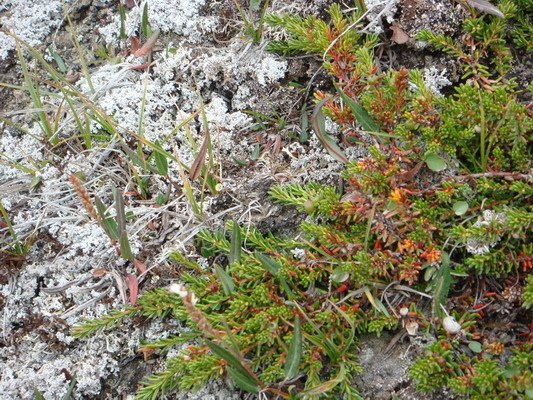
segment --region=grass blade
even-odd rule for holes
[[[34,399],[37,400],[46,400],[46,399],[43,394],[39,390],[35,388],[34,391]]]
[[[433,294],[432,312],[434,316],[437,316],[442,319],[445,316],[442,307],[445,303],[447,299],[450,287],[452,280],[450,268],[449,263],[449,258],[446,253],[442,253],[442,265],[438,270],[435,279],[436,285]]]
[[[231,277],[224,269],[217,265],[214,266],[215,272],[222,285],[224,292],[226,296],[230,296],[234,291],[235,289],[235,285],[232,278]]]
[[[151,32],[148,15],[148,2],[146,2],[144,6],[142,15],[141,24],[141,30],[142,34],[146,37],[150,37]]]
[[[123,231],[120,235],[119,246],[120,244],[120,253],[121,257],[129,261],[133,261],[134,258],[129,241],[128,236],[126,231]]]
[[[19,240],[18,236],[15,231],[6,209],[4,207],[2,203],[0,201],[0,216],[1,216],[4,223],[7,227],[9,233],[11,237],[14,242],[14,249],[18,254],[22,254],[23,247]]]
[[[354,100],[344,93],[339,87],[335,86],[336,89],[344,103],[348,105],[355,117],[365,131],[374,132],[379,132],[380,128],[373,120],[366,110],[359,104]]]
[[[70,400],[74,398],[73,393],[74,393],[74,389],[77,383],[77,380],[74,378],[73,377],[67,389],[67,391],[63,397],[62,396],[62,400]]]
[[[115,201],[116,214],[116,219],[117,227],[119,235],[119,241],[121,256],[122,257],[127,260],[132,261],[134,258],[129,241],[126,229],[126,219],[124,201],[123,197],[122,192],[115,187],[113,187],[113,193]]]
[[[389,317],[390,315],[385,307],[381,301],[373,296],[370,291],[368,287],[364,287],[364,292],[367,298],[374,308],[378,311]]]
[[[156,151],[153,155],[158,173],[163,176],[167,176],[168,174],[168,161],[165,155]],[[157,145],[160,145],[160,143],[156,142]]]
[[[61,73],[66,73],[68,70],[63,60],[60,56],[54,49],[51,45],[48,49],[58,68]]]
[[[291,300],[295,299],[296,297],[294,293],[290,288],[287,282],[283,276],[277,276],[277,278],[282,289],[286,294],[288,299]]]
[[[505,16],[500,9],[489,2],[485,0],[466,0],[466,3],[476,9],[482,12],[482,13],[489,14],[496,16],[500,18],[505,18]]]
[[[229,264],[235,263],[239,263],[241,259],[241,255],[242,251],[241,247],[242,245],[242,237],[240,227],[236,221],[233,221],[233,224],[231,240],[231,247],[229,255]]]
[[[302,355],[303,342],[301,330],[301,325],[300,318],[296,317],[293,336],[289,349],[286,362],[284,369],[285,376],[288,381],[296,377],[299,371],[299,367]]]
[[[98,196],[95,196],[95,203],[97,211],[100,217],[100,222],[102,227],[111,240],[118,241],[119,239],[118,227],[116,221],[112,218],[108,216],[107,209],[105,205]]]
[[[340,369],[338,375],[334,378],[316,386],[312,388],[303,391],[298,394],[298,398],[308,398],[311,396],[319,396],[324,394],[330,391],[334,388],[341,382],[345,379],[346,375],[346,370],[344,364],[340,364]]]
[[[122,233],[125,229],[126,225],[126,221],[124,203],[123,197],[121,191],[115,187],[112,188],[113,195],[115,202],[116,214],[116,219],[118,227],[119,232]]]
[[[125,25],[126,21],[126,13],[124,5],[121,4],[123,3],[119,3],[119,9],[118,7],[120,19],[120,30],[119,39],[123,40],[128,38],[127,37]]]
[[[42,101],[38,86],[35,86],[26,61],[19,43],[18,40],[16,46],[18,58],[20,63],[25,84],[25,89],[29,92],[34,108],[40,110],[44,110],[44,105]],[[44,111],[37,112],[39,124],[47,140],[56,145],[57,139],[53,139],[54,133],[48,117]]]
[[[245,387],[256,387],[258,391],[260,386],[261,386],[260,382],[250,370],[244,366],[239,358],[231,352],[219,345],[209,340],[206,340],[208,347],[218,356],[227,361],[230,367],[229,370],[233,377],[237,378],[235,384],[244,383]]]
[[[280,264],[270,257],[264,254],[257,252],[256,251],[255,256],[260,262],[263,267],[269,272],[273,275],[276,276],[278,272],[281,267]]]
[[[193,181],[197,179],[200,176],[202,168],[204,165],[209,144],[210,140],[210,135],[209,130],[206,130],[206,134],[203,142],[193,163],[190,168],[189,174],[189,178]]]
[[[335,142],[333,138],[326,132],[325,125],[325,118],[321,110],[324,105],[330,98],[325,98],[318,103],[315,107],[311,117],[311,122],[313,129],[316,133],[317,137],[321,143],[331,156],[337,160],[342,163],[346,163],[349,161],[340,148]]]
[[[246,392],[253,393],[259,393],[260,388],[254,380],[248,375],[243,374],[240,370],[229,367],[228,372],[233,381],[238,388]]]

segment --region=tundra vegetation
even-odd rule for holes
[[[531,211],[531,152],[532,110],[527,101],[531,88],[520,87],[512,76],[513,52],[528,51],[531,46],[531,6],[525,0],[502,0],[496,8],[484,9],[473,1],[466,2],[468,12],[459,39],[424,30],[415,37],[432,51],[446,53],[459,64],[462,76],[445,94],[436,93],[418,69],[387,70],[380,65],[377,50],[383,37],[356,29],[367,13],[364,3],[345,12],[338,3],[330,6],[325,17],[267,14],[268,2],[250,2],[260,16],[257,22],[241,7],[252,43],[261,42],[264,29],[281,31],[280,40],[270,40],[268,50],[284,56],[305,54],[320,57],[332,84],[314,93],[309,122],[324,149],[344,166],[342,187],[313,182],[275,185],[269,192],[271,200],[308,215],[293,237],[277,235],[229,220],[222,230],[201,229],[194,242],[198,255],[209,261],[207,266],[176,249],[167,258],[180,272],[179,283],[135,294],[134,303],[73,327],[73,335],[82,340],[115,328],[127,319],[173,319],[189,326],[189,331],[141,344],[144,354],[163,354],[179,349],[161,372],[147,377],[137,394],[137,399],[156,399],[170,392],[196,390],[212,380],[224,378],[236,388],[268,398],[303,399],[361,399],[352,377],[362,371],[358,359],[358,338],[365,334],[404,333],[408,337],[425,336],[432,339],[408,371],[421,392],[445,388],[471,399],[533,399],[533,357],[529,313],[533,305]],[[204,193],[216,195],[219,188],[207,120],[202,143],[190,142],[196,156],[190,165],[177,158],[161,143],[145,139],[141,115],[138,132],[118,133],[113,121],[78,91],[31,47],[18,43],[27,89],[38,110],[41,88],[25,67],[23,50],[28,51],[53,78],[47,84],[61,93],[79,128],[80,140],[88,149],[100,141],[118,140],[125,150],[135,141],[138,149],[125,151],[128,161],[143,173],[134,176],[140,195],[149,198],[149,177],[156,176],[169,187],[176,185],[169,171],[169,163],[179,171],[182,190],[189,200],[197,218],[201,219]],[[128,217],[120,190],[114,190],[114,217],[108,212],[109,206],[84,188],[83,177],[72,175],[71,181],[89,216],[100,225],[125,262],[136,262],[125,228]],[[60,123],[42,112],[37,115],[45,136],[53,146],[59,144],[54,128]],[[23,255],[25,246],[12,229],[7,211],[0,209],[13,241],[11,255]],[[351,160],[349,148],[364,147],[366,156]],[[282,124],[283,119],[256,114],[266,124]],[[331,135],[327,130],[327,119],[338,124],[340,134]],[[96,137],[89,126],[95,120],[102,130]],[[164,192],[157,194],[161,205],[169,201]],[[158,35],[143,25],[147,37]],[[195,181],[202,189],[193,191]]]

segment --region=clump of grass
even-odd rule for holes
[[[219,180],[215,168],[215,155],[212,150],[209,132],[206,133],[205,145],[199,148],[195,163],[186,166],[177,156],[166,150],[160,142],[152,142],[144,136],[144,111],[146,103],[146,90],[140,107],[138,131],[134,132],[123,129],[112,116],[106,114],[100,107],[98,103],[72,83],[67,75],[47,61],[38,51],[14,35],[17,45],[17,52],[24,79],[24,85],[0,84],[11,89],[27,92],[30,96],[32,103],[32,114],[42,133],[41,140],[53,154],[60,154],[65,147],[69,146],[80,151],[104,148],[114,141],[119,142],[120,150],[119,155],[132,175],[136,186],[136,191],[142,199],[147,200],[156,195],[149,192],[150,183],[156,178],[162,179],[167,185],[167,195],[161,195],[156,198],[159,203],[168,202],[172,189],[183,190],[194,212],[199,219],[203,219],[203,201],[206,190],[216,194],[216,186]],[[0,161],[34,177],[31,185],[32,189],[38,188],[40,181],[39,173],[47,164],[43,162],[30,166],[11,159],[9,154],[0,154]],[[72,37],[80,58],[85,79],[89,86],[91,93],[95,91],[85,62],[84,51],[76,40],[75,30],[71,28]],[[203,111],[204,106],[201,102],[196,112],[175,127],[168,137],[172,136]],[[169,175],[169,166],[173,165],[182,172],[181,178],[175,179]],[[2,121],[8,125],[27,134],[24,129],[3,116]],[[82,192],[78,192],[87,210],[90,206]],[[187,135],[192,149],[197,147],[191,135]],[[46,104],[58,105],[56,110],[43,106]],[[27,60],[34,60],[33,65]],[[93,217],[95,212],[88,213]]]
[[[243,23],[243,32],[245,36],[251,40],[253,44],[259,44],[263,38],[263,34],[265,25],[265,20],[270,3],[270,0],[250,0],[249,3],[248,9],[245,8],[240,0],[233,0]]]

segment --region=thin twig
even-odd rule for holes
[[[448,178],[456,180],[483,178],[487,177],[490,178],[511,178],[517,180],[533,180],[533,173],[504,172],[486,172],[484,173],[480,173],[452,176]]]

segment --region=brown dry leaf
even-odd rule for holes
[[[143,262],[137,259],[134,259],[133,261],[133,265],[134,265],[137,271],[137,272],[142,273],[146,272],[147,270],[146,264]]]
[[[281,135],[277,134],[275,140],[273,147],[272,154],[276,156],[277,155],[280,153],[282,145],[281,139]]]
[[[92,273],[92,276],[96,278],[101,277],[106,275],[108,271],[104,268],[97,268],[99,269],[95,269]]]
[[[405,324],[405,328],[407,332],[410,336],[414,336],[416,335],[418,331],[419,325],[416,321],[410,320],[408,320]]]
[[[424,161],[420,161],[411,169],[401,174],[397,180],[398,182],[396,183],[400,184],[408,182],[414,178],[420,171],[423,165],[424,165]]]
[[[67,74],[65,77],[65,79],[67,82],[72,84],[77,82],[79,80],[80,76],[80,74],[78,73],[73,73],[71,74]]]
[[[152,357],[155,352],[155,350],[151,348],[148,348],[144,347],[139,350],[143,355],[143,358],[145,362],[149,361]]]
[[[136,277],[134,275],[127,273],[125,277],[126,278],[126,282],[129,289],[129,300],[130,304],[135,305],[138,297],[138,281]]]
[[[209,130],[206,130],[206,134],[203,142],[201,147],[198,152],[197,156],[190,168],[189,175],[190,180],[193,181],[197,179],[200,175],[202,167],[204,164],[210,140],[210,135]]]
[[[130,37],[130,42],[131,52],[132,54],[137,52],[141,47],[140,39],[138,37],[134,36]]]
[[[392,24],[390,28],[393,33],[391,39],[394,43],[401,44],[403,44],[409,41],[410,37],[409,36],[400,26],[396,24]]]
[[[311,124],[314,132],[324,148],[327,150],[330,155],[338,161],[344,164],[348,163],[348,159],[332,137],[326,132],[325,123],[325,117],[321,110],[324,105],[331,99],[331,96],[323,99],[316,104],[313,112],[311,116]]]
[[[150,67],[155,64],[155,60],[154,62],[138,64],[139,65],[130,66],[129,69],[134,70],[144,70]]]
[[[134,52],[134,57],[139,57],[143,56],[147,54],[151,51],[155,44],[159,35],[160,32],[157,28],[153,33],[152,35],[145,43],[141,48]]]

